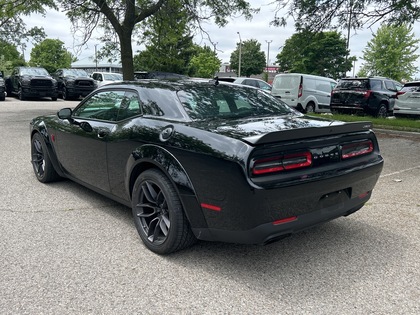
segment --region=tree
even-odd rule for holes
[[[189,63],[195,51],[195,46],[192,39],[191,31],[188,25],[189,18],[183,10],[178,0],[169,0],[163,4],[160,10],[153,16],[148,19],[147,23],[140,23],[143,30],[142,40],[147,48],[134,57],[134,68],[137,70],[160,71],[171,72],[181,74],[188,74]]]
[[[192,57],[190,64],[190,75],[203,78],[212,78],[219,69],[220,68],[221,60],[217,58],[217,56],[215,52],[211,50],[211,48],[207,46],[203,48],[198,48],[197,54]]]
[[[319,0],[315,1],[299,0],[276,0],[278,4],[278,9],[287,8],[287,15],[280,17],[277,15],[280,11],[277,12],[272,23],[275,25],[285,25],[287,17],[293,17],[296,26],[298,30],[306,29],[313,31],[319,31],[325,29],[338,28],[359,29],[367,25],[372,25],[379,21],[383,21],[397,24],[412,23],[420,19],[420,1],[404,0],[344,0],[340,1],[332,0]]]
[[[231,53],[230,60],[230,65],[238,74],[239,70],[239,53],[241,53],[241,75],[248,77],[252,75],[261,74],[266,66],[266,60],[265,53],[261,49],[261,44],[255,39],[250,39],[237,44],[236,50]]]
[[[31,50],[29,65],[34,66],[39,66],[44,68],[50,73],[54,72],[60,68],[70,68],[72,62],[76,60],[72,55],[64,46],[64,42],[57,39],[46,39],[36,46]]]
[[[100,26],[105,32],[105,39],[111,42],[117,43],[120,50],[124,79],[129,80],[134,79],[133,62],[132,39],[133,35],[136,31],[135,27],[141,22],[145,21],[159,12],[163,5],[174,0],[157,0],[155,1],[145,0],[58,0],[73,24],[74,31],[81,31],[84,35],[84,44],[88,41],[92,35],[93,30]],[[220,0],[198,0],[194,1],[186,0],[178,0],[182,9],[190,18],[190,27],[195,27],[201,29],[202,22],[213,20],[218,26],[224,26],[227,22],[227,17],[240,13],[250,18],[253,11],[250,7],[249,3],[244,0],[234,0],[230,1]],[[117,38],[112,41],[113,36]]]
[[[420,40],[415,38],[415,36],[412,32],[412,27],[406,25],[394,26],[383,25],[378,30],[371,41],[368,42],[367,46],[364,50],[362,59],[364,60],[361,71],[369,75],[378,75],[388,77],[398,81],[405,79],[409,81],[418,69],[414,64],[420,55],[414,54],[418,49],[418,45]]]
[[[22,55],[20,54],[15,46],[2,40],[0,40],[0,70],[4,72],[5,74],[9,74],[11,73],[13,68],[17,66],[21,66],[25,65],[25,61]]]
[[[53,0],[0,0],[0,39],[8,43],[13,44],[16,46],[21,46],[24,50],[26,47],[26,41],[31,38],[35,44],[46,37],[43,28],[34,27],[28,30],[21,16],[28,16],[33,13],[37,13],[46,14],[46,8],[57,8]]]
[[[285,44],[282,50],[277,56],[277,62],[282,72],[283,71],[295,72],[318,75],[329,77],[338,78],[351,69],[355,57],[349,57],[349,52],[346,47],[346,40],[337,32],[325,32],[315,33],[307,31],[303,31],[295,34],[285,41]]]

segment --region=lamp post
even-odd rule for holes
[[[241,39],[240,32],[237,32],[237,33],[239,36],[240,41],[239,46],[239,60],[238,73],[238,77],[242,76],[241,75],[241,63],[242,47],[242,43]]]
[[[269,57],[270,43],[273,41],[271,40],[266,40],[268,46],[267,53],[266,72],[267,70],[267,80],[268,82],[268,77],[269,69],[268,71],[269,61]]]
[[[98,65],[97,52],[97,48],[98,44],[96,44],[94,45],[95,49],[95,60],[96,70],[94,71],[98,71]]]

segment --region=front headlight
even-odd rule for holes
[[[66,83],[67,86],[74,86],[75,82],[74,80],[67,80]]]
[[[53,84],[53,86],[55,86],[56,88],[57,84],[57,80],[55,79],[51,79],[51,80]]]
[[[31,82],[32,81],[28,78],[23,78],[21,82],[21,85],[25,86],[29,86]]]

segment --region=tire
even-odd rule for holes
[[[18,98],[21,100],[25,100],[25,96],[23,92],[22,87],[19,87],[18,90]]]
[[[311,102],[307,104],[305,111],[307,113],[315,113],[315,104]]]
[[[69,96],[66,88],[64,87],[63,86],[62,95],[62,99],[65,100],[69,100]]]
[[[135,224],[140,237],[147,248],[158,254],[165,255],[191,246],[197,240],[192,232],[188,221],[185,215],[178,195],[169,179],[161,172],[155,169],[149,169],[140,174],[135,183],[133,188],[132,199],[132,211]]]
[[[387,111],[387,107],[383,104],[381,104],[378,109],[376,113],[376,117],[381,118],[386,118],[388,115]]]
[[[33,135],[31,142],[31,160],[33,167],[35,175],[40,182],[45,183],[52,182],[58,180],[60,177],[55,170],[52,164],[48,154],[45,142],[41,135],[37,133]]]
[[[2,94],[0,91],[0,101],[5,101],[5,93],[3,92]]]

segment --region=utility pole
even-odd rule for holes
[[[242,76],[241,75],[241,63],[242,47],[242,42],[240,34],[240,32],[237,32],[237,33],[239,36],[240,41],[239,46],[239,60],[238,73],[238,77]]]
[[[97,48],[98,44],[96,44],[94,45],[95,49],[95,58],[96,70],[94,71],[98,71],[98,65],[97,52]]]
[[[266,66],[267,76],[267,80],[268,82],[269,69],[268,71],[269,63],[269,59],[270,43],[273,41],[271,40],[266,40],[268,46],[267,51],[267,59]]]

